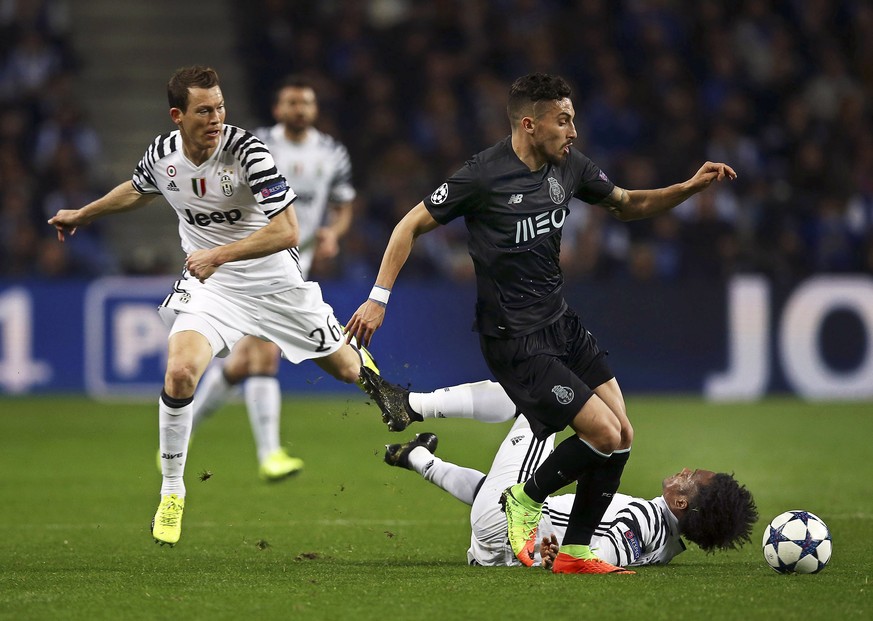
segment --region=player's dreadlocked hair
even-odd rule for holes
[[[535,73],[526,75],[515,80],[510,89],[507,107],[507,112],[511,123],[516,123],[526,114],[530,114],[533,108],[533,104],[540,101],[555,101],[570,97],[571,89],[568,83],[559,76],[541,73]]]
[[[199,88],[208,89],[219,85],[219,79],[216,71],[212,68],[196,65],[177,69],[167,83],[167,94],[170,107],[186,111],[188,104],[188,88]]]
[[[749,541],[753,525],[758,519],[757,509],[751,493],[730,475],[725,473],[716,473],[708,484],[700,487],[695,495],[690,498],[687,510],[679,520],[679,529],[683,536],[700,546],[704,551],[711,553],[720,550],[736,549]]]

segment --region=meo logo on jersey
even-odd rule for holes
[[[447,199],[448,195],[448,190],[447,183],[443,183],[438,189],[433,192],[430,198],[433,204],[437,205],[443,203]]]
[[[568,209],[564,207],[549,212],[545,212],[521,220],[516,223],[516,234],[515,243],[526,242],[540,235],[546,234],[563,227]]]

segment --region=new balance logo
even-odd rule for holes
[[[519,204],[521,203],[523,198],[523,194],[514,194],[509,197],[508,204],[511,205],[515,204]]]
[[[166,189],[170,191],[174,191],[176,192],[180,191],[180,190],[173,180],[171,180]]]

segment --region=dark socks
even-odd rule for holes
[[[578,479],[576,495],[569,519],[567,530],[562,544],[589,544],[596,528],[599,523],[619,486],[623,470],[630,456],[630,449],[613,453],[600,467],[585,473]]]
[[[602,454],[596,451],[574,434],[561,442],[525,484],[524,491],[534,501],[542,503],[548,495],[557,491],[569,483],[578,479],[581,474],[592,469],[597,469],[607,458]]]

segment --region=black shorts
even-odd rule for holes
[[[565,430],[593,393],[593,389],[612,379],[614,375],[605,359],[608,352],[600,349],[594,336],[586,330],[577,314],[569,308],[556,322],[532,334],[516,338],[502,339],[480,335],[480,346],[490,370],[522,413],[528,418],[535,436],[541,441],[551,434]]]

